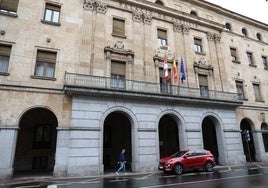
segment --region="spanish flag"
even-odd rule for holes
[[[173,63],[173,77],[174,83],[178,83],[178,78],[177,69],[175,57],[174,56]]]

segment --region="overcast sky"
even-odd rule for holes
[[[268,2],[265,1],[267,0],[204,0],[214,4],[215,4],[232,11],[254,19],[262,22],[268,24]]]

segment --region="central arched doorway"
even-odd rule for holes
[[[256,154],[255,147],[253,137],[251,126],[251,121],[247,119],[243,119],[240,124],[240,129],[243,131],[249,131],[249,135],[250,139],[249,140],[247,144],[247,142],[243,140],[243,135],[241,135],[243,146],[244,153],[246,157],[246,161],[248,162],[252,161],[256,161],[255,152]]]
[[[57,134],[56,127],[58,126],[58,122],[56,117],[53,112],[45,108],[38,107],[29,110],[23,114],[20,120],[19,125],[18,137],[16,146],[16,150],[15,155],[13,167],[14,167],[14,175],[24,173],[49,173],[53,171],[55,162],[56,142],[57,138]]]
[[[131,123],[127,115],[122,112],[111,112],[107,117],[104,122],[103,143],[103,157],[104,171],[113,171],[117,168],[117,164],[120,152],[121,152],[122,148],[126,149],[126,154],[125,152],[126,160],[127,160],[126,167],[128,170],[131,169],[132,158],[131,129]]]
[[[160,154],[160,158],[171,155],[172,154],[179,150],[180,150],[179,135],[178,127],[177,123],[174,118],[170,115],[165,115],[160,119],[159,124],[159,144]]]
[[[212,117],[207,117],[203,120],[202,125],[202,133],[203,139],[204,149],[209,150],[213,155],[215,159],[217,164],[219,163],[219,155],[217,139],[216,128],[215,124]]]

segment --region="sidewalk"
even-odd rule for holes
[[[9,179],[4,180],[0,180],[0,186],[5,185],[9,185],[23,183],[37,182],[48,181],[61,181],[73,179],[78,180],[80,179],[97,178],[113,177],[117,176],[114,172],[110,172],[102,175],[88,176],[78,176],[56,177],[51,174],[52,175],[45,175],[39,174],[36,175],[32,174],[20,175],[16,177]],[[237,169],[247,169],[264,168],[268,168],[268,162],[252,162],[251,164],[249,163],[243,165],[239,165],[225,166],[218,165],[214,167],[214,171],[220,172],[229,171]],[[162,173],[161,171],[158,171],[154,172],[148,172],[140,173],[128,172],[126,176],[144,175]],[[122,177],[124,176],[119,176]]]

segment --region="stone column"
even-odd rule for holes
[[[18,127],[10,126],[0,126],[0,171],[0,179],[4,179],[11,178],[13,175],[13,166],[16,148],[16,144],[18,132]]]
[[[70,132],[69,128],[58,127],[57,131],[57,138],[56,149],[55,160],[54,173],[53,171],[54,176],[66,176],[67,174],[68,165],[69,155],[69,148],[70,136]]]

